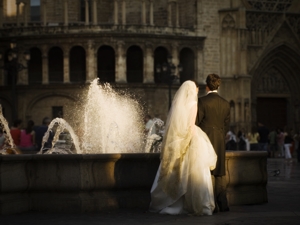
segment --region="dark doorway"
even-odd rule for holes
[[[63,82],[63,52],[61,48],[57,47],[52,47],[54,48],[51,48],[48,54],[48,58],[49,76],[49,83],[58,83]]]
[[[86,78],[86,54],[84,49],[80,46],[76,46],[72,48],[70,52],[70,66],[70,81],[73,82],[85,82]]]
[[[262,123],[270,129],[278,127],[283,129],[287,124],[287,103],[286,98],[258,98],[257,101],[257,106],[256,110],[257,116],[257,122],[261,122]]]
[[[43,75],[42,68],[42,52],[37,48],[31,48],[30,51],[30,55],[31,57],[29,62],[28,63],[28,80],[29,84],[33,84],[36,83],[41,84],[42,82],[42,73]]]
[[[115,53],[113,48],[109,46],[103,46],[98,49],[97,65],[98,76],[100,80],[100,82],[108,82],[110,83],[115,82]]]
[[[143,52],[141,48],[137,46],[132,46],[128,49],[127,54],[127,59],[126,63],[127,67],[127,82],[130,83],[142,83],[143,81]]]

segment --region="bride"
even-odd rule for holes
[[[158,212],[164,214],[178,214],[187,213],[195,215],[212,215],[215,206],[213,189],[210,170],[214,169],[216,164],[217,156],[206,134],[198,127],[195,124],[197,109],[197,99],[198,89],[193,81],[186,81],[181,86],[174,97],[170,111],[167,119],[165,133],[162,145],[161,162],[151,189],[151,200],[149,212]]]

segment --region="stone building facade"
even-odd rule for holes
[[[25,121],[31,119],[37,124],[41,123],[43,117],[67,116],[75,113],[74,108],[84,100],[84,94],[93,79],[100,78],[100,82],[108,82],[117,90],[128,91],[137,98],[146,113],[165,119],[168,111],[169,89],[155,68],[168,60],[168,55],[172,56],[171,62],[175,67],[175,74],[179,77],[170,88],[173,96],[182,81],[193,79],[200,83],[200,96],[204,94],[204,80],[209,73],[218,73],[222,79],[222,85],[219,92],[231,104],[231,126],[235,128],[249,130],[252,124],[262,122],[269,127],[278,126],[282,127],[286,126],[296,129],[300,127],[299,109],[300,105],[300,2],[296,0],[73,0],[0,0],[0,50],[3,54],[2,66],[8,63],[9,45],[12,39],[17,40],[18,62],[27,65],[22,56],[23,50],[29,50],[31,57],[28,68],[18,72],[15,86],[10,74],[5,70],[0,70],[0,100],[4,115],[10,123],[14,104],[18,117]],[[182,73],[178,68],[178,64],[182,65]]]

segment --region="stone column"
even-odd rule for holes
[[[23,5],[24,19],[24,26],[27,27],[28,25],[28,17],[29,5],[26,3],[22,3],[25,5]]]
[[[142,11],[141,9],[142,13],[141,17],[142,21],[142,25],[146,25],[146,4],[145,0],[143,0],[141,1],[141,5]]]
[[[16,2],[16,15],[17,27],[21,26],[20,25],[20,17],[19,19],[20,15],[20,11],[19,6],[20,6],[20,2]]]
[[[18,75],[17,84],[20,85],[28,85],[28,69],[24,69],[20,71],[19,70]],[[17,58],[18,56],[18,63],[22,64],[23,66],[27,67],[27,63],[26,58],[25,60],[23,53],[24,53],[24,49],[22,46],[20,49],[19,47],[19,52]]]
[[[179,5],[177,1],[176,4],[176,27],[179,27],[180,26],[179,21]]]
[[[195,26],[197,34],[201,36],[201,35],[205,35],[202,33],[204,32],[203,29],[203,13],[202,8],[203,10],[202,4],[202,0],[196,0],[196,15]]]
[[[48,2],[44,1],[42,3],[42,14],[43,26],[46,26],[47,24],[47,10],[46,5],[47,7],[46,3]]]
[[[116,62],[116,70],[115,68],[116,74],[116,82],[119,83],[127,83],[126,72],[126,53],[124,47],[124,42],[121,42],[121,41],[117,43],[117,47]]]
[[[178,45],[179,44],[176,43],[172,44],[172,51],[171,49],[172,53],[171,51],[172,58],[172,62],[175,66],[176,68],[175,75],[178,75],[179,76],[178,66],[179,64],[179,58]]]
[[[172,4],[171,3],[173,2],[168,2],[168,27],[172,27]]]
[[[92,19],[93,17],[92,22],[93,20],[93,25],[97,25],[98,21],[97,23],[97,0],[93,0],[92,4],[93,12],[92,17],[93,15]]]
[[[145,84],[146,83],[153,83],[155,82],[154,77],[154,57],[153,48],[152,44],[148,43],[146,43],[146,50],[144,60],[144,72],[145,76],[143,80]]]
[[[64,46],[63,51],[63,57],[64,55],[63,62],[63,82],[66,83],[70,83],[70,79],[69,62],[69,48],[68,46]]]
[[[149,9],[150,17],[150,25],[153,26],[154,26],[153,13],[153,0],[150,0],[150,11]]]
[[[89,0],[85,0],[85,25],[89,25]]]
[[[205,84],[204,69],[204,57],[203,46],[201,45],[202,46],[197,46],[196,51],[195,73],[195,77],[196,81],[197,81],[201,84]]]
[[[86,83],[88,83],[97,78],[96,70],[95,57],[95,44],[93,40],[88,40],[87,47],[87,53],[86,62],[87,68],[86,66],[87,71],[86,76]]]
[[[122,3],[122,25],[126,25],[126,0],[123,0]]]
[[[246,27],[246,13],[245,8],[240,8],[239,11],[239,25],[238,23],[239,28],[238,32],[239,58],[240,66],[239,70],[239,74],[245,75],[248,73],[247,68],[247,44],[248,40],[247,39],[247,35],[248,31]]]
[[[42,84],[49,84],[49,71],[48,64],[49,66],[48,61],[48,49],[46,45],[42,46]]]
[[[64,26],[68,26],[69,21],[68,20],[68,0],[64,0]]]
[[[114,25],[118,25],[118,0],[114,0]]]

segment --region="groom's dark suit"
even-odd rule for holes
[[[221,211],[228,209],[226,197],[226,191],[220,182],[222,182],[222,177],[224,181],[225,171],[225,139],[226,133],[229,129],[230,111],[230,107],[229,102],[221,97],[216,92],[212,92],[198,99],[198,112],[196,125],[198,125],[208,136],[214,148],[218,158],[217,159],[216,168],[211,172],[215,177],[215,197]],[[223,203],[224,196],[225,194],[225,202]]]

